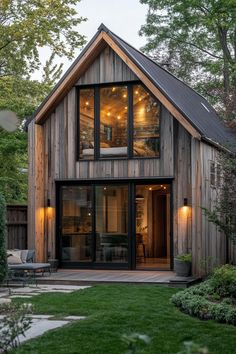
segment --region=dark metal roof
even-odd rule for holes
[[[167,71],[145,55],[130,45],[112,32],[103,25],[98,28],[108,33],[109,35],[125,53],[143,72],[153,83],[184,116],[201,135],[203,139],[207,140],[208,142],[222,145],[235,152],[236,152],[236,136],[231,129],[225,126],[225,125],[220,119],[212,106],[207,101],[207,100],[183,82]]]

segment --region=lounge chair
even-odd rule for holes
[[[22,280],[23,283],[28,282],[31,278],[36,284],[36,275],[40,270],[43,276],[45,271],[51,272],[51,267],[50,263],[40,263],[34,262],[35,254],[35,250],[7,250],[8,259],[7,257],[8,263],[9,274],[7,280],[7,285],[10,280]]]

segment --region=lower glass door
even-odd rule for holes
[[[136,197],[135,199],[136,211],[136,269],[170,269],[170,186],[166,184],[156,185],[136,185]]]
[[[95,194],[96,236],[96,262],[103,263],[128,263],[128,185],[102,185],[95,187]]]
[[[61,233],[61,262],[92,262],[92,186],[62,186],[62,202]]]

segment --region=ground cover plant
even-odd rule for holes
[[[172,301],[181,311],[204,320],[212,319],[218,322],[236,325],[236,266],[225,265],[224,266],[217,268],[208,280],[198,285],[176,294],[172,297]]]
[[[47,333],[40,337],[26,343],[18,349],[16,353],[25,354],[29,353],[40,354],[58,354],[62,353],[101,354],[109,353],[114,354],[123,354],[128,351],[127,345],[122,339],[123,335],[129,335],[136,333],[149,336],[151,340],[149,345],[140,342],[137,353],[154,354],[177,353],[183,351],[183,342],[193,342],[202,347],[207,347],[210,354],[232,354],[235,350],[236,327],[224,325],[211,321],[203,321],[189,316],[179,311],[170,301],[171,297],[182,290],[152,285],[116,285],[97,285],[90,288],[69,294],[60,294],[56,293],[44,294],[29,299],[33,306],[35,313],[40,314],[52,314],[58,319],[70,315],[76,315],[87,316],[85,320],[74,322],[62,328]],[[18,299],[19,303],[28,299]]]

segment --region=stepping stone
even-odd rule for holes
[[[26,331],[25,333],[25,337],[23,336],[19,336],[20,343],[24,342],[28,340],[42,335],[50,330],[58,328],[63,326],[69,323],[69,321],[61,320],[57,320],[37,319],[33,319],[32,321],[31,328]]]
[[[64,320],[82,320],[87,318],[84,316],[68,316],[64,318],[66,319]]]
[[[14,295],[10,296],[10,299],[19,298],[32,298],[32,296],[28,295],[24,295],[18,294],[20,295]]]
[[[54,317],[54,315],[50,315],[36,314],[32,314],[34,315],[30,315],[28,316],[34,319],[48,319]]]
[[[5,304],[11,303],[11,299],[7,298],[0,298],[0,305]]]

